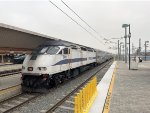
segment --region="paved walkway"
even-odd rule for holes
[[[130,70],[129,72],[127,64],[124,64],[126,63],[120,61],[120,62],[117,63],[119,64],[115,78],[115,83],[113,89],[112,96],[110,104],[110,109],[109,113],[150,113],[150,62],[143,62],[139,64],[139,69],[137,70]]]
[[[15,64],[11,65],[1,65],[0,68],[0,72],[12,70],[21,69],[22,68],[22,64]]]
[[[109,87],[110,89],[110,84],[112,80],[112,75],[114,79],[114,75],[113,73],[116,68],[116,62],[114,62],[110,67],[107,72],[106,72],[104,76],[101,80],[97,86],[98,95],[97,96],[95,99],[95,100],[92,105],[88,113],[101,113],[103,112],[103,108],[105,104],[106,98],[108,93]]]

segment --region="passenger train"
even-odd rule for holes
[[[48,41],[37,47],[30,55],[26,56],[26,57],[23,63],[22,70],[22,87],[23,91],[35,90],[36,89],[43,88],[48,89],[54,86],[63,82],[67,79],[77,76],[80,73],[86,70],[90,67],[93,67],[112,58],[112,55],[109,53],[80,45],[60,40],[51,40],[53,41]]]

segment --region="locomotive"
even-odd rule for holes
[[[90,67],[92,67],[102,63],[111,58],[112,58],[111,54],[103,51],[98,50],[88,47],[68,42],[60,40],[51,40],[53,41],[48,41],[44,43],[39,46],[34,50],[33,50],[31,54],[26,56],[22,66],[22,87],[23,91],[27,91],[32,90],[41,89],[43,88],[48,89],[59,84],[63,82],[67,79],[77,76],[80,73],[86,70]]]

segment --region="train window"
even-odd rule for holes
[[[32,53],[33,54],[43,54],[47,51],[48,47],[39,47],[35,49]]]
[[[50,46],[47,51],[47,53],[53,55],[51,54],[56,54],[60,48],[57,46]]]
[[[71,49],[78,49],[76,48],[72,47],[74,48]]]
[[[72,47],[72,49],[79,49],[76,47]]]
[[[68,54],[70,54],[70,49],[68,49]]]
[[[43,48],[40,52],[41,53],[47,52],[45,51],[49,48],[47,47]]]
[[[57,54],[62,54],[62,49],[61,51]]]
[[[93,52],[93,50],[92,49],[88,49],[88,51]]]
[[[64,48],[64,54],[69,54],[68,48]]]
[[[87,51],[87,49],[82,47],[81,46],[81,50],[86,51]]]

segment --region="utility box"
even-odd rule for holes
[[[137,57],[132,57],[131,60],[131,69],[134,70],[138,70],[138,68],[139,58]]]

